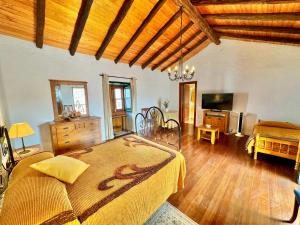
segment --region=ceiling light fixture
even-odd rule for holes
[[[183,52],[182,39],[182,16],[183,10],[182,6],[180,7],[181,13],[181,17],[180,34],[180,38],[181,54],[177,67],[176,65],[172,71],[171,67],[168,68],[168,75],[170,80],[172,81],[176,81],[180,80],[184,81],[187,80],[191,80],[194,76],[195,72],[195,68],[193,65],[190,69],[188,65],[187,66],[186,64],[185,69],[183,64],[184,62]]]

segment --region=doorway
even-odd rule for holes
[[[112,120],[114,136],[117,137],[125,135],[129,133],[130,133],[131,128],[129,127],[128,118],[130,118],[130,115],[132,111],[132,110],[131,88],[130,83],[122,82],[110,82],[110,94],[111,100]]]
[[[179,83],[179,120],[182,128],[184,132],[186,132],[191,135],[194,133],[194,129],[196,126],[196,108],[197,88],[197,81],[193,81],[189,82],[183,82]]]

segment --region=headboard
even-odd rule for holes
[[[13,155],[10,139],[8,134],[8,130],[3,126],[0,126],[0,174],[0,193],[2,193],[5,189],[7,184],[8,178],[9,175],[13,168],[15,164],[15,161]]]
[[[179,122],[173,119],[169,119],[166,121],[164,117],[164,113],[162,112],[160,108],[154,106],[149,108],[146,112],[142,113],[138,113],[135,117],[135,128],[136,134],[145,138],[166,146],[169,147],[174,148],[179,151],[181,151],[181,128]]]

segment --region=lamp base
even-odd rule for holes
[[[235,136],[239,137],[243,137],[245,136],[241,133],[236,133]]]
[[[25,150],[18,152],[18,154],[26,154],[30,152],[30,150]]]

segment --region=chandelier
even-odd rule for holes
[[[182,40],[182,5],[180,9],[181,11],[181,16],[180,35],[180,53],[181,55],[179,61],[178,66],[176,65],[173,70],[169,67],[168,70],[168,75],[170,80],[172,81],[183,80],[181,81],[190,80],[194,77],[195,72],[195,68],[194,66],[190,68],[189,67],[187,64],[184,68],[183,64],[184,62]]]

